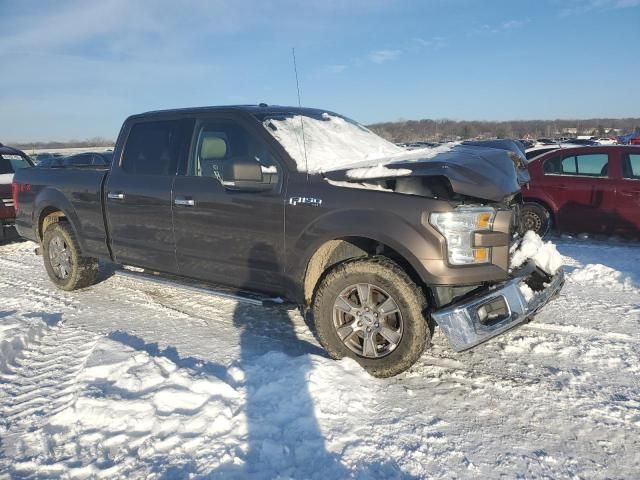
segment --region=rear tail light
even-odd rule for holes
[[[12,197],[15,211],[18,212],[19,202],[19,192],[31,191],[31,184],[22,184],[14,182],[12,185]]]
[[[15,211],[17,212],[18,208],[18,199],[19,185],[21,184],[17,184],[16,182],[12,183],[12,197]]]

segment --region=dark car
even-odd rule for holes
[[[39,167],[55,168],[66,167],[106,167],[110,165],[112,160],[113,154],[112,150],[105,152],[85,152],[65,157],[49,157],[44,159],[38,163]]]
[[[563,282],[562,269],[544,270],[533,261],[510,268],[510,253],[522,239],[520,219],[520,186],[529,180],[521,146],[510,140],[465,143],[411,151],[393,145],[352,120],[325,110],[262,106],[213,107],[152,112],[127,118],[120,132],[110,168],[35,168],[15,178],[19,234],[40,244],[48,277],[62,290],[85,288],[95,283],[99,259],[289,300],[311,315],[320,342],[333,358],[353,357],[375,376],[392,376],[410,367],[429,344],[432,330],[437,323],[456,351],[468,349],[530,318],[558,292]],[[538,294],[526,296],[523,284]]]
[[[631,146],[600,146],[568,148],[555,150],[534,159],[528,164],[531,180],[523,190],[523,220],[527,228],[544,235],[553,225],[558,231],[576,232],[637,234],[640,230],[640,148]]]
[[[20,169],[33,167],[33,162],[23,151],[0,144],[0,241],[11,239],[17,237],[14,227],[15,219],[15,212],[11,186],[15,173]]]

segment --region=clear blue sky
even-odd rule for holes
[[[129,114],[160,108],[241,103],[296,104],[291,48],[296,48],[303,104],[337,111],[365,123],[400,119],[439,118],[496,120],[640,116],[640,0],[237,0],[233,1],[125,0],[0,0],[0,141],[63,140],[102,136],[115,139],[122,120]]]

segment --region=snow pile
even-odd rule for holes
[[[559,270],[563,263],[563,259],[554,244],[550,242],[543,242],[542,238],[533,231],[527,231],[521,242],[512,254],[510,262],[510,269],[515,269],[523,265],[526,261],[531,259],[538,267],[550,275],[554,275]]]
[[[404,176],[409,175],[413,172],[408,169],[401,169],[403,168],[393,169],[389,168],[382,164],[372,167],[368,167],[352,169],[347,171],[346,174],[349,178],[358,179],[366,179],[387,177]]]
[[[19,442],[7,446],[5,453],[16,457],[11,470],[17,475],[88,477],[146,477],[158,469],[173,478],[189,474],[212,475],[227,478],[347,478],[351,472],[340,461],[337,453],[328,450],[318,420],[339,438],[347,438],[353,427],[347,418],[373,414],[370,397],[380,383],[369,376],[352,360],[335,361],[312,355],[292,357],[280,352],[269,352],[246,363],[237,362],[229,367],[180,357],[173,349],[161,349],[125,332],[117,331],[98,341],[75,380],[76,392],[74,402],[49,418],[47,429],[37,434],[24,434]],[[379,462],[385,458],[380,451]]]
[[[595,285],[622,290],[636,290],[636,286],[633,279],[619,271],[601,264],[588,264],[582,268],[576,269],[569,277],[572,282],[588,285],[588,284]]]
[[[324,172],[346,168],[360,169],[367,167],[381,168],[386,164],[402,161],[418,161],[433,158],[452,149],[457,143],[444,144],[434,148],[425,148],[408,151],[380,137],[361,125],[343,118],[324,113],[322,120],[302,115],[296,115],[282,119],[266,119],[264,125],[268,132],[274,136],[296,162],[298,171],[314,173]],[[379,175],[376,170],[356,171],[350,176],[357,179],[372,178],[372,174]],[[390,176],[406,175],[406,169],[402,174],[397,170],[390,170]],[[303,140],[303,124],[304,126],[304,143]]]

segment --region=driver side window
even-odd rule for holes
[[[232,190],[261,191],[276,189],[279,185],[281,169],[262,140],[240,124],[229,120],[207,121],[197,129],[195,147],[190,168],[190,175],[214,178],[227,188]]]

